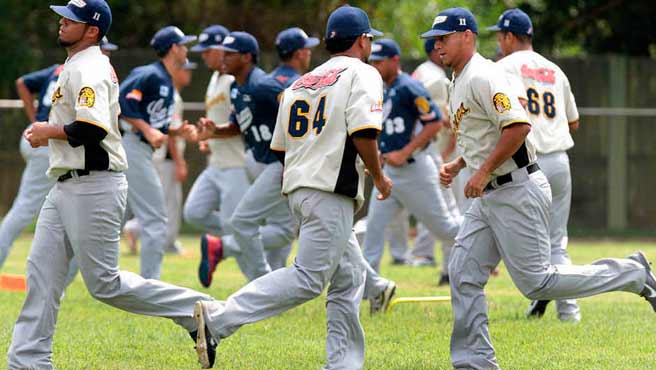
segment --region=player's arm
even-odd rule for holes
[[[198,135],[198,140],[205,140],[213,138],[227,138],[236,136],[241,134],[240,128],[236,123],[232,121],[224,123],[218,124],[207,118],[201,117],[197,124],[199,130]]]
[[[35,122],[30,129],[26,130],[24,134],[25,139],[29,141],[32,147],[47,146],[49,139],[67,140],[72,147],[76,147],[84,145],[92,145],[100,143],[107,135],[107,131],[100,127],[84,121],[76,121],[66,125],[61,126],[48,124],[47,122]]]
[[[152,127],[144,120],[140,118],[126,116],[122,113],[121,118],[127,122],[136,130],[142,133],[147,141],[155,148],[159,148],[167,139],[167,135],[163,133],[159,130]]]
[[[176,142],[176,138],[169,136],[168,138],[167,149],[175,165],[175,174],[177,182],[183,182],[187,179],[188,171],[187,164],[184,157],[184,153],[179,151]]]
[[[16,90],[19,97],[22,101],[24,110],[30,122],[35,122],[36,109],[34,105],[34,96],[30,90],[25,83],[22,77],[16,80]]]
[[[351,136],[357,151],[364,163],[367,170],[372,177],[374,184],[380,193],[377,197],[377,199],[382,200],[386,198],[390,195],[392,187],[391,180],[384,175],[379,158],[377,140],[378,130],[374,129],[365,129],[354,132]]]
[[[579,120],[576,120],[572,122],[569,122],[569,131],[570,133],[574,133],[574,132],[578,131],[579,127]]]

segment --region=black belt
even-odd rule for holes
[[[513,181],[511,173],[508,173],[497,177],[494,181],[496,181],[496,185],[493,185],[493,182],[489,182],[484,189],[484,191],[489,191],[511,182]],[[537,163],[532,163],[525,167],[524,167],[529,174],[531,174],[541,169],[540,168]]]
[[[81,170],[77,169],[79,170],[71,170],[66,173],[63,175],[59,176],[57,180],[58,182],[62,182],[70,179],[76,176],[78,177],[85,176],[90,174],[90,170]]]

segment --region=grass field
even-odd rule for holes
[[[523,315],[528,301],[521,296],[502,266],[500,276],[491,280],[487,290],[490,310],[490,329],[500,365],[505,369],[656,369],[656,315],[642,298],[629,293],[616,293],[580,300],[583,318],[580,324],[566,324],[558,321],[552,304],[543,319],[527,321]],[[60,369],[198,369],[192,342],[185,331],[169,321],[125,313],[93,300],[86,291],[79,275],[62,302],[54,345],[54,364]],[[325,299],[320,298],[277,317],[245,327],[220,344],[216,369],[320,369],[324,361],[325,331]],[[367,303],[362,304],[362,321],[367,337],[365,369],[450,369],[449,346],[452,318],[449,304],[398,305],[393,314],[369,317]],[[381,272],[398,283],[397,296],[447,295],[449,288],[436,288],[436,269],[388,266],[385,262]],[[656,260],[656,243],[619,242],[581,242],[570,243],[570,252],[575,263],[584,263],[605,256],[622,257],[639,248]],[[184,236],[183,241],[189,256],[167,256],[164,262],[162,280],[196,289],[202,289],[196,278],[197,238]],[[24,298],[24,293],[0,291],[0,347],[7,352],[14,323]],[[204,291],[222,300],[246,282],[231,259],[221,265],[211,288]],[[3,269],[3,273],[23,273],[31,236],[27,235],[20,239]],[[122,255],[121,268],[138,272],[138,257]],[[6,356],[0,356],[0,368],[6,368]]]

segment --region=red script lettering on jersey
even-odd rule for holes
[[[541,68],[533,69],[524,64],[521,68],[521,72],[523,77],[532,79],[538,81],[553,84],[555,83],[555,71],[550,69],[545,68]]]
[[[342,72],[348,68],[338,68],[329,70],[324,74],[318,75],[314,75],[310,73],[305,74],[295,82],[292,86],[292,90],[296,90],[301,88],[305,88],[313,90],[317,90],[321,88],[334,85],[338,80]]]

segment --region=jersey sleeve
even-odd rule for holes
[[[36,71],[22,76],[21,78],[23,82],[28,89],[32,93],[38,93],[47,82],[57,67],[57,65],[54,65],[47,68]]]
[[[120,91],[119,101],[121,110],[121,115],[131,118],[142,119],[147,121],[147,117],[144,117],[140,107],[148,91],[148,76],[144,75],[134,76],[132,78],[128,77],[125,82],[127,84],[121,88]]]
[[[383,109],[383,81],[378,72],[372,66],[364,65],[365,68],[359,68],[353,72],[350,95],[347,101],[345,115],[347,130],[349,135],[360,130],[367,129],[374,129],[379,131],[382,129]]]
[[[286,137],[285,133],[287,130],[288,121],[287,108],[289,104],[286,101],[284,91],[280,99],[280,104],[277,115],[273,136],[270,145],[270,149],[274,151],[286,151],[286,145],[285,141]]]
[[[75,94],[76,99],[75,103],[76,121],[88,123],[99,127],[108,132],[109,128],[108,126],[110,118],[109,95],[109,84],[111,83],[109,75],[105,78],[97,73],[90,73],[90,71],[80,70],[76,70],[69,79],[71,92]]]
[[[579,114],[576,103],[574,95],[571,90],[571,87],[568,78],[563,74],[564,78],[563,83],[563,95],[565,98],[565,111],[567,119],[569,123],[579,120]]]
[[[441,113],[434,101],[431,98],[428,92],[419,82],[413,81],[413,83],[409,84],[406,89],[407,98],[412,102],[412,108],[417,114],[421,123],[424,124],[436,122],[442,119]]]
[[[470,89],[475,99],[486,114],[489,120],[500,130],[515,123],[530,123],[529,119],[526,112],[520,103],[505,75],[502,71],[496,71],[500,73],[491,73],[487,75],[480,74],[471,79],[471,84]]]

